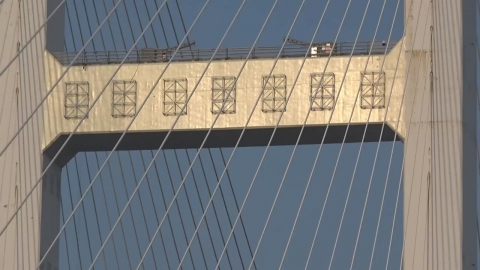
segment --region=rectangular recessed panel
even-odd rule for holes
[[[88,82],[66,82],[65,86],[64,113],[64,117],[68,119],[80,119],[88,117],[87,113],[89,109],[89,86]]]
[[[212,77],[212,101],[211,112],[214,114],[232,114],[236,112],[236,77]]]
[[[320,110],[332,110],[334,106],[335,102],[335,77],[334,73],[311,73],[310,94],[311,110],[315,111]]]
[[[263,96],[262,109],[263,112],[280,112],[285,111],[286,107],[286,75],[274,75],[270,76],[263,76],[262,79]]]
[[[187,98],[188,98],[187,94],[188,82],[186,78],[181,78],[177,79],[164,79],[164,103],[163,114],[167,116],[172,116],[181,114],[182,115],[187,115],[187,108],[182,108],[185,106]]]
[[[136,112],[137,87],[137,83],[134,79],[129,81],[113,81],[112,88],[112,113],[111,111],[113,117],[131,117],[135,116]]]
[[[361,96],[360,105],[362,109],[376,109],[385,108],[385,72],[366,72],[361,74],[362,78],[361,83]]]

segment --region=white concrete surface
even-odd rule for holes
[[[396,46],[385,58],[385,77],[386,104],[391,104],[386,121],[392,129],[399,120],[398,132],[405,141],[404,202],[404,228],[405,236],[404,269],[476,269],[476,111],[476,85],[475,34],[475,0],[437,0],[435,7],[428,0],[406,0],[406,13],[412,3],[414,10],[420,10],[420,16],[412,15],[406,18],[405,47]],[[6,222],[40,174],[43,162],[50,159],[41,154],[60,134],[71,134],[79,119],[65,119],[65,82],[88,82],[90,104],[98,97],[103,88],[108,87],[77,132],[84,134],[102,134],[123,131],[131,118],[112,118],[112,85],[107,82],[118,65],[72,67],[50,95],[41,112],[36,115],[4,155],[0,157],[1,186],[0,191],[0,226]],[[63,14],[59,14],[48,27],[54,31],[41,33],[8,71],[0,79],[2,104],[0,108],[0,146],[4,145],[18,127],[65,70],[47,50],[56,51],[63,47],[59,33],[63,33]],[[33,269],[59,229],[58,192],[61,168],[55,165],[47,174],[46,179],[0,238],[0,263],[2,269]],[[203,80],[198,77],[207,64],[203,62],[174,63],[170,66],[131,128],[131,132],[167,131],[177,116],[163,116],[163,79],[185,78],[188,82],[188,93],[200,81],[186,112],[174,129],[186,132],[209,129],[215,117],[211,112],[211,78],[217,76],[237,76],[242,60],[212,62]],[[332,57],[326,71],[335,73],[336,97],[338,101],[331,125],[345,125],[353,108],[353,124],[365,124],[370,109],[360,109],[360,101],[353,107],[357,92],[361,89],[361,71],[380,71],[383,56],[375,56],[367,61],[367,56],[355,56],[346,72],[347,56]],[[46,17],[45,12],[58,4],[59,0],[24,1],[4,0],[0,5],[0,37],[6,37],[0,44],[0,70],[15,54],[16,48],[39,27]],[[268,74],[274,63],[271,59],[250,60],[236,84],[236,113],[221,115],[214,129],[242,129],[261,90],[263,76]],[[282,127],[301,126],[309,108],[310,74],[322,72],[327,58],[309,58],[305,64],[281,123]],[[135,80],[137,84],[137,106],[141,104],[166,65],[162,64],[130,64],[122,66],[115,80]],[[273,74],[286,76],[286,89],[288,94],[302,59],[280,59]],[[262,113],[260,102],[249,125],[253,128],[273,127],[281,113]],[[311,111],[308,126],[326,125],[331,111]],[[383,123],[386,109],[374,109],[368,123]],[[58,268],[58,246],[44,262]],[[397,120],[405,88],[405,108]],[[410,56],[412,60],[407,80],[406,71]],[[346,79],[340,94],[339,86],[344,75]],[[393,78],[399,54],[399,70]]]
[[[106,90],[78,130],[79,133],[94,133],[117,132],[125,130],[132,118],[115,118],[111,116],[113,84],[107,84],[118,65],[90,65],[85,67],[79,66],[72,67],[58,85],[48,100],[45,112],[49,116],[45,118],[44,146],[48,146],[59,134],[67,134],[72,132],[79,120],[64,118],[65,82],[88,82],[90,94],[90,105],[106,86]],[[349,56],[332,57],[326,71],[335,73],[336,97],[338,101],[331,124],[338,125],[348,122],[357,93],[360,88],[362,71],[379,71],[384,57],[375,55],[367,61],[367,56],[355,56],[352,60],[348,71],[345,70]],[[192,93],[194,86],[199,82],[201,73],[207,65],[203,62],[172,62],[129,131],[137,131],[170,130],[176,116],[163,116],[164,79],[186,78],[188,82],[188,95]],[[175,129],[187,131],[210,128],[216,116],[211,113],[212,76],[237,76],[244,61],[238,60],[212,62],[204,78],[202,78],[187,108],[187,114],[181,117]],[[250,60],[238,79],[236,87],[236,113],[221,115],[213,129],[242,129],[262,89],[262,76],[268,75],[273,65],[273,59]],[[310,84],[310,73],[322,73],[327,58],[309,58],[303,68],[280,124],[282,126],[302,126],[309,108]],[[397,55],[403,51],[398,44],[386,57],[383,69],[385,73],[385,90],[387,98],[385,104],[391,99],[387,122],[393,127],[396,123],[404,86],[403,82],[404,58]],[[157,80],[166,65],[162,64],[130,64],[122,66],[114,80],[135,80],[137,84],[137,104],[140,105]],[[298,72],[302,59],[289,58],[279,60],[272,75],[286,75],[287,93],[292,90],[293,82]],[[60,65],[52,55],[46,52],[45,60],[46,80],[46,91],[51,88],[66,68]],[[248,127],[274,127],[281,113],[263,113],[260,100]],[[327,125],[331,111],[311,111],[307,125]],[[361,109],[359,100],[355,107],[352,124],[359,124],[367,122],[369,109]],[[385,109],[373,109],[369,123],[380,123],[384,121]],[[404,125],[402,121],[399,126],[399,133],[403,135]],[[340,94],[340,84],[346,73],[346,78]],[[399,70],[394,81],[394,73],[398,63]]]
[[[412,57],[412,67],[406,82],[407,86],[405,119],[407,126],[405,145],[404,189],[404,251],[403,268],[415,270],[430,269],[457,269],[470,270],[477,269],[476,192],[476,142],[477,138],[476,129],[476,37],[475,1],[465,0],[438,0],[433,6],[431,1],[421,0],[407,0],[406,5],[406,12],[412,7],[412,15],[406,18],[406,62]]]
[[[2,235],[0,235],[0,269],[18,270],[35,269],[43,252],[46,245],[50,245],[51,240],[58,230],[59,203],[58,192],[60,181],[60,168],[56,168],[47,172],[48,182],[41,182]],[[2,149],[20,126],[33,111],[35,104],[39,104],[45,90],[44,55],[46,46],[45,31],[41,31],[20,56],[0,78],[0,144]],[[26,195],[30,191],[43,170],[42,144],[43,130],[43,111],[39,111],[33,118],[13,143],[0,158],[0,227],[3,228]],[[27,1],[5,0],[0,2],[0,70],[4,69],[10,60],[17,54],[17,50],[24,45],[45,20],[47,9],[47,0]],[[63,16],[60,12],[58,17],[53,17],[48,26],[50,30],[50,36],[63,31]],[[54,269],[58,269],[58,248],[54,248],[52,253],[45,261],[45,265],[50,265]],[[60,43],[51,38],[48,43],[50,49],[54,50]],[[50,8],[59,4],[60,0],[49,0]],[[42,191],[52,189],[52,193]],[[63,48],[63,36],[61,44]]]

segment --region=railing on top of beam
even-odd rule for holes
[[[388,53],[397,43],[393,42],[387,45],[382,42],[374,42],[357,42],[354,49],[354,42],[349,42],[337,43],[334,48],[330,46],[334,43],[326,43],[316,44],[308,53],[308,57],[327,57],[332,49],[333,51],[332,56],[349,55],[353,52],[354,55],[368,55],[371,47],[372,54],[384,54],[386,49]],[[75,61],[72,65],[88,65],[117,64],[121,63],[129,51],[94,51],[90,52],[84,52]],[[124,63],[155,63],[168,62],[176,49],[168,49],[146,48],[145,49],[133,50]],[[196,61],[209,60],[216,49],[181,49],[173,58],[174,62],[189,61]],[[251,48],[224,48],[218,50],[213,60],[222,60],[245,59]],[[253,49],[250,59],[261,59],[276,58],[281,48],[282,47],[258,47]],[[280,58],[285,58],[304,57],[307,52],[308,47],[299,45],[290,45],[283,48]],[[79,52],[55,52],[51,54],[63,65],[69,65]]]

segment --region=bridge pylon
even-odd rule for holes
[[[110,151],[131,119],[130,112],[139,115],[117,150],[136,150],[157,149],[174,121],[184,99],[168,103],[169,91],[173,91],[173,97],[185,96],[200,79],[199,90],[193,96],[172,135],[177,139],[166,141],[165,149],[199,147],[216,115],[221,115],[204,147],[232,147],[235,143],[261,90],[274,92],[278,99],[263,98],[255,112],[239,146],[266,146],[281,112],[285,111],[272,145],[290,145],[295,143],[307,112],[312,110],[300,144],[320,143],[331,112],[332,117],[325,143],[340,143],[346,129],[348,115],[355,109],[346,142],[360,142],[368,120],[367,142],[392,141],[397,134],[404,142],[404,239],[403,268],[408,270],[441,269],[477,269],[476,190],[477,154],[476,112],[477,102],[476,55],[476,2],[472,0],[405,0],[405,33],[403,46],[397,44],[385,55],[367,56],[363,52],[354,55],[349,70],[344,70],[350,51],[331,57],[326,73],[321,75],[328,59],[319,54],[308,58],[288,106],[281,97],[285,97],[301,64],[298,58],[303,52],[279,60],[271,78],[267,77],[272,66],[271,56],[261,59],[262,50],[256,50],[257,58],[249,60],[240,78],[235,78],[244,60],[232,58],[232,52],[220,61],[213,61],[203,79],[198,77],[206,66],[205,59],[172,63],[141,112],[136,111],[164,67],[168,52],[148,63],[157,50],[136,51],[138,62],[124,64],[112,83],[107,81],[124,56],[107,52],[105,63],[88,62],[90,54],[86,53],[66,72],[70,54],[64,52],[64,6],[60,8],[40,32],[0,78],[0,149],[7,144],[57,81],[62,73],[66,73],[39,111],[32,117],[0,159],[0,228],[8,222],[77,124],[91,106],[89,102],[98,98],[98,102],[43,178],[38,186],[0,237],[0,269],[34,269],[49,248],[60,228],[61,178],[62,167],[79,151]],[[6,37],[0,49],[0,71],[4,68],[36,32],[62,0],[0,0],[0,37]],[[132,111],[117,111],[113,100],[118,81],[130,85],[136,93]],[[370,75],[381,80],[383,92],[371,104],[356,102],[355,98]],[[46,256],[40,269],[59,269],[59,247],[58,241]],[[212,93],[231,90],[235,89],[235,95],[221,111]],[[324,91],[315,108],[310,106],[312,87],[319,86]],[[72,88],[76,95],[85,95],[86,104],[70,104],[68,97]],[[384,120],[385,104],[389,104],[390,111],[403,111],[399,119],[390,115]],[[347,80],[340,95],[334,90],[344,76]],[[395,72],[399,53],[400,59],[401,72]],[[337,99],[335,110],[328,101]],[[99,95],[106,84],[108,91]]]
[[[477,112],[476,45],[476,2],[468,0],[439,0],[433,1],[405,0],[405,15],[410,11],[411,16],[405,16],[405,54],[407,63],[411,57],[412,62],[407,81],[405,110],[406,132],[404,162],[404,246],[403,269],[477,269],[476,193],[477,165],[476,148],[477,135],[476,116]]]

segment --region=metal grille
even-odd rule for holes
[[[361,85],[361,103],[360,105],[362,109],[376,109],[385,108],[385,72],[367,72],[365,73],[361,73],[362,78]]]
[[[334,106],[335,96],[335,73],[312,73],[311,76],[310,90],[311,106],[311,111],[324,110],[332,110]]]
[[[212,77],[212,103],[211,112],[214,114],[220,114],[218,113],[227,114],[232,114],[236,112],[236,77]]]
[[[187,96],[188,82],[186,78],[182,78],[178,79],[164,79],[164,107],[163,114],[167,116],[179,115],[179,114],[183,115],[187,115],[187,108],[185,108],[182,113],[182,109],[186,102]]]
[[[137,87],[137,82],[134,80],[130,81],[113,81],[112,96],[112,117],[131,117],[135,116],[136,112]]]
[[[89,86],[88,82],[66,82],[65,101],[65,106],[64,117],[68,119],[77,119],[85,117],[88,117],[87,113],[89,108]]]
[[[286,75],[274,75],[270,76],[263,76],[263,81],[262,85],[263,89],[263,95],[262,112],[280,112],[285,111],[286,99]]]

